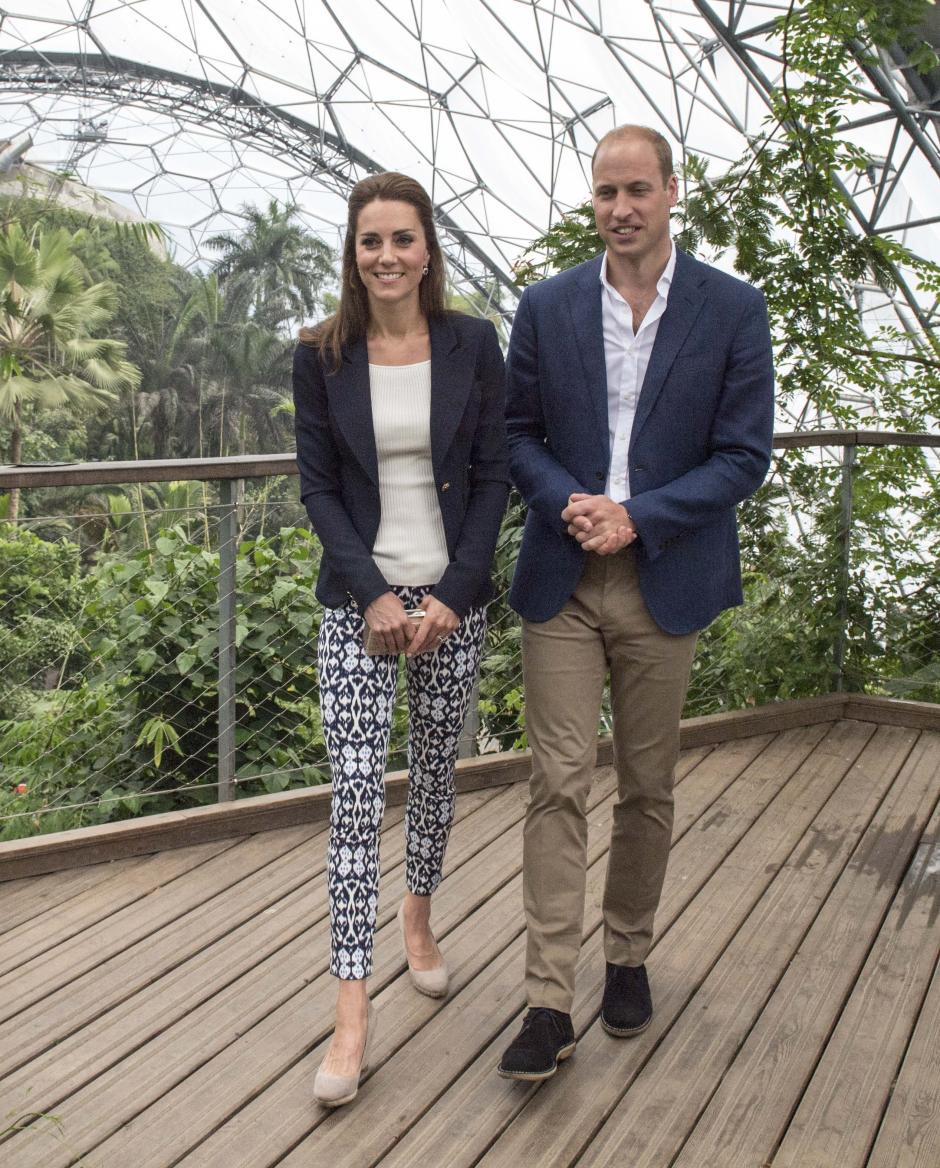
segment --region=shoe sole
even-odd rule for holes
[[[566,1060],[575,1052],[576,1042],[560,1050],[557,1055],[555,1065],[549,1070],[542,1072],[516,1072],[504,1070],[501,1066],[497,1066],[497,1074],[504,1078],[530,1082],[546,1080],[556,1073],[559,1063]]]
[[[322,1107],[329,1109],[337,1108],[351,1103],[357,1096],[358,1092],[358,1087],[357,1090],[348,1095],[338,1099],[332,1100],[327,1100],[314,1095],[315,1101]]]
[[[605,1032],[614,1037],[623,1038],[636,1036],[646,1030],[650,1025],[652,1020],[652,1016],[638,1027],[630,1028],[617,1028],[609,1024],[601,1017],[601,1026]]]
[[[412,985],[415,990],[426,997],[439,1000],[445,998],[447,995],[449,987],[439,992],[433,992],[418,985],[412,980]]]

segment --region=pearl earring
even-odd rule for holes
[[[422,269],[422,274],[426,276],[429,272],[429,267],[427,263],[426,263]]]

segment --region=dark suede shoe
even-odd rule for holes
[[[601,1024],[606,1032],[617,1037],[629,1037],[640,1033],[648,1027],[652,1018],[652,1000],[645,965],[634,967],[614,965],[608,962],[606,966],[606,978],[601,1010]]]
[[[521,1031],[505,1051],[497,1069],[499,1075],[503,1077],[531,1081],[546,1079],[555,1073],[559,1062],[567,1058],[574,1052],[576,1043],[570,1015],[548,1008],[530,1008],[523,1021]]]

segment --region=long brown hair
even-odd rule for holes
[[[370,318],[368,294],[356,266],[356,235],[359,216],[364,207],[376,200],[406,202],[415,208],[424,233],[428,254],[428,273],[419,284],[419,301],[421,310],[428,319],[445,314],[445,283],[444,260],[433,220],[433,208],[428,194],[416,180],[398,172],[384,172],[361,180],[351,190],[348,201],[348,216],[342,260],[339,306],[335,314],[314,327],[300,329],[300,342],[319,349],[323,361],[331,360],[335,370],[340,367],[343,348],[365,336]]]

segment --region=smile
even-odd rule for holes
[[[613,229],[615,234],[622,235],[632,235],[639,229],[634,226],[629,226],[627,227],[618,227]]]
[[[391,273],[384,273],[380,272],[375,274],[377,279],[383,282],[393,282],[403,277],[404,273],[399,272]]]

